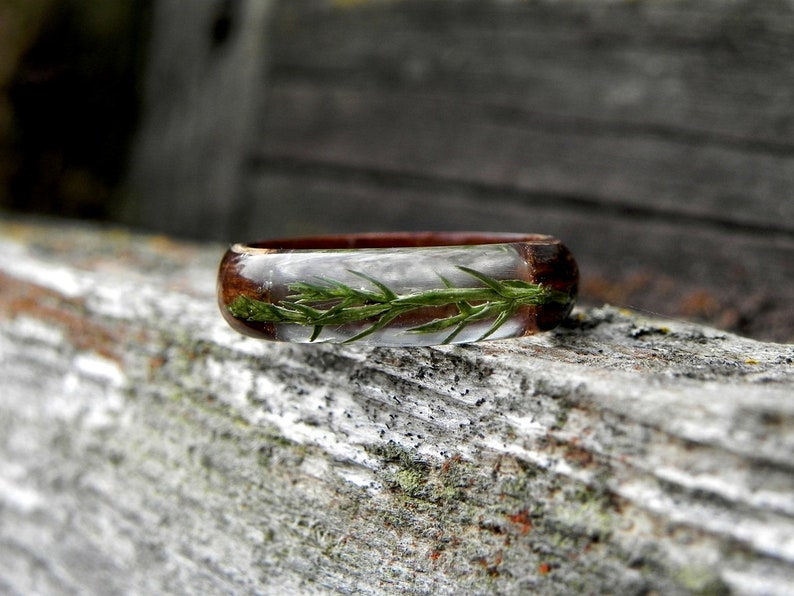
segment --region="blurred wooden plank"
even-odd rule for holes
[[[264,155],[328,162],[511,187],[526,191],[528,208],[535,192],[572,195],[600,202],[714,217],[794,230],[794,84],[793,8],[788,3],[722,2],[615,3],[611,2],[364,2],[345,9],[317,0],[280,3],[274,19],[273,66],[261,145]]]
[[[716,0],[655,2],[491,1],[425,2],[418,0],[356,2],[347,6],[327,0],[297,0],[278,3],[274,18],[272,83],[300,80],[367,90],[429,92],[445,99],[464,98],[543,115],[578,117],[594,126],[635,127],[640,131],[685,135],[699,133],[723,145],[742,142],[790,153],[794,131],[791,84],[794,22],[794,9],[785,1]]]
[[[794,587],[794,347],[754,342],[693,325],[657,321],[608,308],[581,310],[565,328],[533,339],[405,351],[351,346],[268,344],[237,336],[221,321],[214,299],[214,272],[223,249],[70,225],[0,222],[0,507],[0,589],[12,593],[328,593],[665,593],[789,594]]]
[[[296,83],[274,80],[260,146],[260,158],[330,164],[356,169],[382,171],[390,175],[421,176],[514,190],[525,194],[521,199],[528,211],[545,196],[555,196],[560,204],[586,202],[610,208],[642,208],[650,217],[672,213],[678,216],[739,223],[794,232],[794,143],[786,154],[759,150],[717,139],[658,135],[647,129],[627,130],[622,122],[576,122],[576,115],[526,113],[463,94],[434,94],[428,91],[361,90],[341,87],[334,83]]]
[[[156,0],[153,4],[153,23],[147,69],[142,123],[131,162],[123,220],[139,225],[192,237],[220,237],[228,234],[236,208],[236,197],[241,177],[241,167],[251,146],[252,123],[256,122],[261,108],[260,90],[265,79],[268,53],[265,36],[271,0],[196,0],[187,4],[174,0]]]

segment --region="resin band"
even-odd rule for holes
[[[288,239],[233,245],[224,256],[219,269],[218,296],[221,312],[232,327],[243,334],[267,340],[295,342],[357,342],[387,346],[419,346],[518,337],[552,329],[568,315],[575,301],[578,281],[578,268],[569,250],[556,238],[541,235],[474,233],[401,233],[397,234],[367,234]]]

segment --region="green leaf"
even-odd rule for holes
[[[515,309],[514,305],[512,305],[498,314],[490,328],[482,335],[478,339],[478,341],[482,341],[495,333],[507,320],[511,316],[515,313]]]
[[[467,315],[460,314],[445,318],[438,318],[423,324],[408,329],[409,332],[414,333],[431,333],[444,330],[461,322],[468,323],[469,316]]]
[[[384,312],[382,316],[377,321],[360,333],[344,341],[344,343],[352,343],[360,340],[383,328],[404,312],[396,309],[391,311]]]
[[[370,276],[363,273],[351,270],[347,271],[352,274],[362,278],[368,281],[374,285],[381,290],[385,302],[391,301],[397,299],[398,297],[393,291],[384,284],[376,279]]]
[[[470,268],[462,266],[458,266],[459,269],[474,277],[499,294],[499,295],[504,296],[504,287],[502,283],[495,279],[482,273]]]

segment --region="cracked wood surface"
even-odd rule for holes
[[[612,308],[580,309],[561,330],[527,339],[456,347],[397,349],[260,343],[234,334],[219,317],[214,297],[214,276],[223,248],[74,225],[0,221],[0,591],[7,593],[92,594],[119,593],[448,593],[791,594],[794,582],[794,346],[753,341],[684,322],[654,320]]]

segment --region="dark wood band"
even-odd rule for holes
[[[235,245],[243,249],[247,247],[253,249],[271,249],[279,251],[305,250],[352,249],[414,247],[455,246],[513,243],[542,243],[559,242],[550,236],[535,234],[468,232],[399,232],[395,233],[368,233],[303,237],[269,240],[261,241],[243,245]]]

